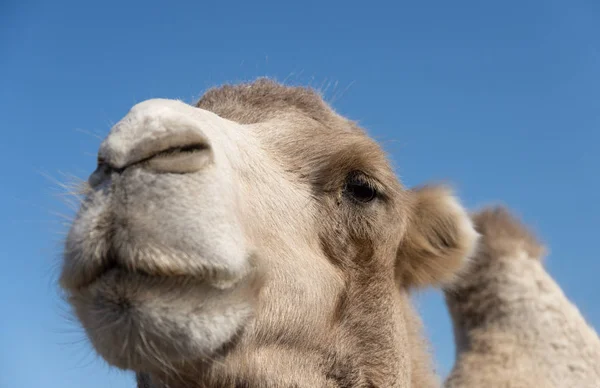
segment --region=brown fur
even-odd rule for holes
[[[410,302],[409,289],[416,286],[443,284],[454,277],[473,248],[476,236],[466,214],[446,188],[407,190],[399,183],[380,148],[354,123],[338,116],[313,90],[283,86],[268,80],[259,80],[253,83],[209,90],[196,106],[232,121],[249,126],[264,152],[282,169],[276,173],[301,193],[307,192],[310,200],[301,209],[272,193],[281,187],[263,185],[260,176],[249,176],[243,187],[263,210],[255,214],[247,231],[248,238],[261,243],[256,268],[265,275],[252,319],[234,340],[224,346],[219,353],[163,368],[136,366],[139,387],[434,387],[438,385],[421,331],[421,323]],[[378,199],[366,205],[350,198],[345,190],[348,176],[357,173],[378,191]],[[283,236],[287,233],[298,242],[291,244]],[[285,211],[289,219],[279,219]],[[68,273],[63,284],[70,284]]]
[[[208,90],[197,103],[197,107],[211,111],[224,118],[243,124],[253,124],[267,121],[287,113],[297,113],[330,127],[347,128],[353,125],[347,120],[338,115],[328,106],[314,89],[303,87],[289,87],[275,82],[266,78],[261,78],[251,83],[235,85],[226,85]]]

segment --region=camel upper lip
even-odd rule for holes
[[[185,273],[166,273],[158,271],[152,271],[142,266],[134,266],[123,264],[127,262],[119,259],[117,255],[112,253],[107,255],[100,265],[92,270],[85,272],[80,268],[75,268],[71,267],[67,272],[63,271],[60,282],[62,288],[72,292],[84,291],[95,283],[102,280],[104,276],[113,271],[118,271],[125,274],[134,275],[151,279],[179,279],[188,281],[192,280],[197,282],[208,281],[214,286],[218,288],[227,288],[241,279],[226,280],[215,278],[215,274],[210,271],[194,273],[193,272]]]
[[[118,271],[129,274],[143,275],[147,277],[156,278],[195,277],[191,275],[175,275],[155,273],[151,273],[143,268],[123,265],[121,261],[114,254],[110,254],[103,260],[103,264],[99,266],[94,270],[89,272],[84,276],[78,276],[71,273],[68,277],[63,274],[61,281],[61,285],[66,289],[73,291],[80,291],[84,290],[103,278],[107,274],[112,271]]]

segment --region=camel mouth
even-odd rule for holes
[[[162,281],[168,281],[174,284],[207,283],[209,277],[205,274],[172,274],[155,272],[151,272],[143,268],[137,267],[125,266],[114,260],[109,260],[108,263],[98,270],[94,277],[89,279],[85,282],[80,283],[75,291],[84,291],[89,288],[110,278],[112,279],[116,273],[120,281],[126,282],[133,278],[150,283],[154,283]]]
[[[207,278],[192,274],[178,274],[148,273],[145,269],[127,267],[117,261],[111,261],[104,266],[91,281],[69,293],[69,300],[94,347],[110,364],[123,369],[139,370],[160,369],[161,362],[184,362],[196,359],[199,354],[211,356],[234,338],[252,318],[258,293],[262,284],[262,278],[250,274],[236,282],[235,287],[223,288],[215,287]]]
[[[263,277],[258,265],[256,251],[228,238],[229,233],[198,233],[186,235],[186,239],[168,231],[147,227],[152,225],[137,223],[131,218],[126,228],[115,228],[114,212],[108,212],[99,206],[96,215],[87,207],[70,231],[66,244],[60,284],[65,293],[65,297],[96,351],[111,365],[130,370],[149,370],[160,367],[161,362],[182,363],[213,355],[239,333],[252,319],[263,283]]]
[[[102,260],[102,264],[91,270],[84,276],[78,276],[72,273],[63,273],[60,281],[62,288],[71,293],[81,293],[110,278],[112,274],[118,274],[124,281],[128,278],[144,279],[149,282],[163,281],[169,279],[174,283],[188,283],[192,282],[199,283],[207,282],[209,277],[208,273],[171,273],[154,270],[140,266],[125,265],[122,260],[119,260],[116,255],[111,254]]]
[[[106,280],[108,273],[119,273],[124,278],[134,278],[151,283],[155,283],[168,280],[172,285],[183,284],[204,284],[222,290],[231,288],[255,271],[255,253],[251,251],[245,253],[238,267],[232,268],[228,264],[228,260],[224,257],[219,260],[210,259],[200,253],[190,254],[179,253],[174,249],[160,248],[144,246],[124,250],[132,253],[128,254],[119,253],[116,247],[108,242],[109,247],[106,253],[95,260],[92,252],[97,248],[71,251],[66,257],[68,264],[64,265],[59,282],[62,288],[69,293],[84,292],[95,284]]]

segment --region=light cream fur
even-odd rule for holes
[[[71,228],[66,242],[61,283],[94,348],[109,364],[136,372],[141,387],[438,387],[419,322],[409,299],[410,287],[445,284],[454,279],[473,250],[477,236],[464,209],[447,189],[430,187],[410,191],[402,186],[392,171],[382,150],[354,123],[336,114],[313,90],[282,86],[269,80],[212,89],[194,106],[171,100],[150,100],[137,105],[115,126],[100,147],[98,168],[90,178],[91,188]]]
[[[549,388],[600,388],[600,341],[597,334],[544,268],[542,261],[544,249],[531,232],[504,208],[489,208],[475,214],[473,218],[476,228],[482,235],[481,242],[469,273],[458,282],[453,289],[446,292],[446,298],[453,320],[457,350],[455,366],[445,384],[449,388],[471,388],[490,387],[519,388],[526,387]]]

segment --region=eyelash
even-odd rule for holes
[[[349,175],[346,179],[344,189],[344,193],[349,196],[354,200],[361,203],[367,203],[371,202],[377,198],[379,194],[376,188],[367,180],[363,174],[356,172]]]

